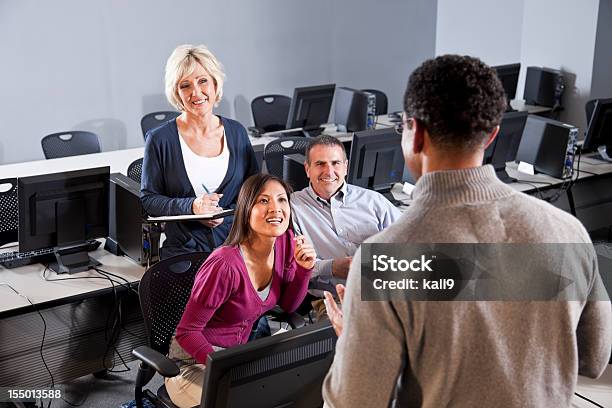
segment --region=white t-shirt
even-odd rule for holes
[[[179,133],[179,137],[182,155],[187,174],[190,181],[197,196],[215,192],[220,185],[227,172],[230,156],[230,151],[227,145],[225,130],[222,139],[223,148],[220,154],[214,157],[206,157],[200,156],[193,152]]]

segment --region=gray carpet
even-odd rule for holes
[[[134,386],[138,369],[139,361],[134,361],[127,364],[130,371],[119,373],[109,373],[105,378],[99,379],[92,375],[88,375],[77,379],[69,383],[58,386],[62,391],[63,400],[54,400],[50,403],[52,408],[71,408],[76,405],[80,407],[101,407],[118,408],[124,403],[134,399]],[[157,374],[146,387],[154,392],[163,384],[163,378]],[[119,370],[126,369],[123,365],[115,368],[115,370]]]

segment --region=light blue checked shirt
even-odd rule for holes
[[[291,203],[293,210],[293,222],[297,234],[304,234],[313,245],[317,253],[317,259],[309,285],[310,293],[318,297],[323,297],[323,289],[335,294],[335,285],[346,281],[332,276],[332,259],[353,256],[360,244],[369,237],[381,231],[393,223],[400,215],[399,210],[390,203],[387,199],[377,192],[344,183],[340,190],[328,202],[316,195],[311,186],[307,187],[300,191],[294,192],[291,196]]]

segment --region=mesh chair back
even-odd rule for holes
[[[310,142],[310,139],[305,137],[286,137],[274,140],[266,145],[264,151],[264,159],[266,166],[267,172],[281,178],[283,177],[283,164],[284,156],[286,155],[298,153],[305,154],[306,148]]]
[[[55,133],[44,137],[41,141],[42,148],[46,159],[60,158],[64,157],[95,153],[101,152],[98,136],[94,133],[86,131],[68,131]]]
[[[139,158],[131,163],[128,168],[127,172],[127,176],[133,180],[139,183],[141,183],[142,170],[143,158]]]
[[[140,303],[149,345],[153,349],[167,356],[170,341],[181,318],[187,302],[190,296],[195,276],[209,254],[200,252],[195,252],[176,256],[163,260],[153,266],[146,271],[139,284],[139,291]]]
[[[374,94],[376,98],[376,115],[380,115],[387,114],[388,110],[388,101],[387,97],[385,93],[379,90],[371,89],[362,89],[362,91]]]
[[[252,100],[251,104],[251,108],[255,126],[267,132],[282,130],[286,128],[287,120],[291,102],[291,98],[283,95],[262,95]]]
[[[154,112],[144,115],[141,120],[141,127],[143,135],[144,140],[146,141],[147,133],[148,131],[157,127],[168,121],[172,120],[179,116],[181,112],[171,111],[161,111],[157,112]]]
[[[9,178],[5,179],[0,179],[0,245],[17,241],[18,237],[18,205],[17,182],[17,178]]]

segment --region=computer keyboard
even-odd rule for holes
[[[54,259],[54,247],[46,248],[21,252],[16,251],[0,253],[0,265],[8,269],[10,269],[34,263],[43,263]],[[88,252],[96,250],[100,246],[101,242],[93,239],[85,242],[83,246]]]

